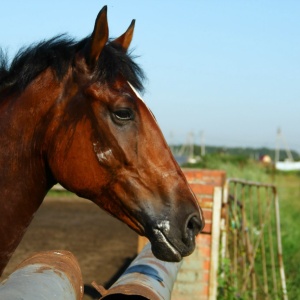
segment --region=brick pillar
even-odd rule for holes
[[[223,187],[226,179],[226,175],[225,171],[213,170],[189,169],[183,169],[183,171],[202,208],[205,220],[205,227],[201,234],[198,235],[196,239],[196,249],[192,254],[184,259],[182,266],[179,271],[176,282],[175,282],[171,299],[174,300],[209,300],[214,299],[211,285],[215,283],[211,275],[216,273],[215,270],[215,266],[211,264],[212,246],[212,227],[214,222],[212,220],[214,204],[214,196],[215,188],[219,187],[219,188]],[[139,236],[138,248],[138,252],[141,251],[147,239]]]
[[[201,234],[196,237],[196,248],[193,254],[185,258],[176,280],[172,295],[172,300],[209,300],[210,280],[212,240],[212,226],[213,222],[212,218],[213,212],[213,207],[214,191],[216,187],[223,187],[226,175],[224,171],[214,170],[184,169],[184,173],[192,189],[196,195],[204,214],[206,224],[204,229]]]

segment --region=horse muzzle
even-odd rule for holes
[[[195,249],[195,238],[198,234],[202,230],[204,226],[204,222],[200,218],[199,214],[195,213],[188,217],[183,227],[183,228],[178,227],[178,224],[173,224],[168,221],[161,221],[157,222],[153,228],[148,236],[152,246],[152,251],[155,256],[159,259],[165,261],[173,262],[177,262],[181,261],[183,257],[190,255]]]

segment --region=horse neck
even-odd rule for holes
[[[53,77],[52,73],[49,69],[42,74],[29,85],[21,95],[17,96],[12,96],[8,99],[4,99],[0,108],[0,112],[1,116],[0,121],[1,134],[0,139],[0,164],[1,168],[0,177],[0,189],[1,191],[0,202],[0,275],[21,239],[32,219],[34,214],[42,202],[47,192],[54,182],[43,158],[43,151],[44,137],[46,130],[41,124],[44,124],[47,114],[61,91],[59,85]]]

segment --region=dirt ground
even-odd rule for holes
[[[88,200],[82,199],[75,197],[47,197],[36,214],[22,241],[18,247],[5,270],[1,279],[6,278],[14,269],[18,264],[33,253],[38,251],[53,250],[66,250],[70,251],[75,255],[79,262],[81,269],[85,286],[85,294],[84,299],[99,299],[99,296],[91,286],[92,280],[107,287],[111,285],[119,275],[120,271],[124,270],[136,255],[137,247],[137,234],[135,233],[124,224],[109,215]]]

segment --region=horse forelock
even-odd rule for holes
[[[77,42],[65,35],[59,35],[49,40],[30,45],[29,47],[20,49],[10,64],[7,56],[0,48],[0,96],[5,91],[10,93],[21,92],[39,75],[48,68],[52,68],[59,82],[66,74],[69,68],[74,65],[75,58],[77,53],[83,50],[88,41],[89,37]],[[95,72],[96,80],[105,83],[112,84],[120,76],[131,83],[139,91],[143,91],[143,86],[144,74],[141,68],[134,62],[134,58],[131,53],[126,53],[109,41],[104,48],[99,58]]]

